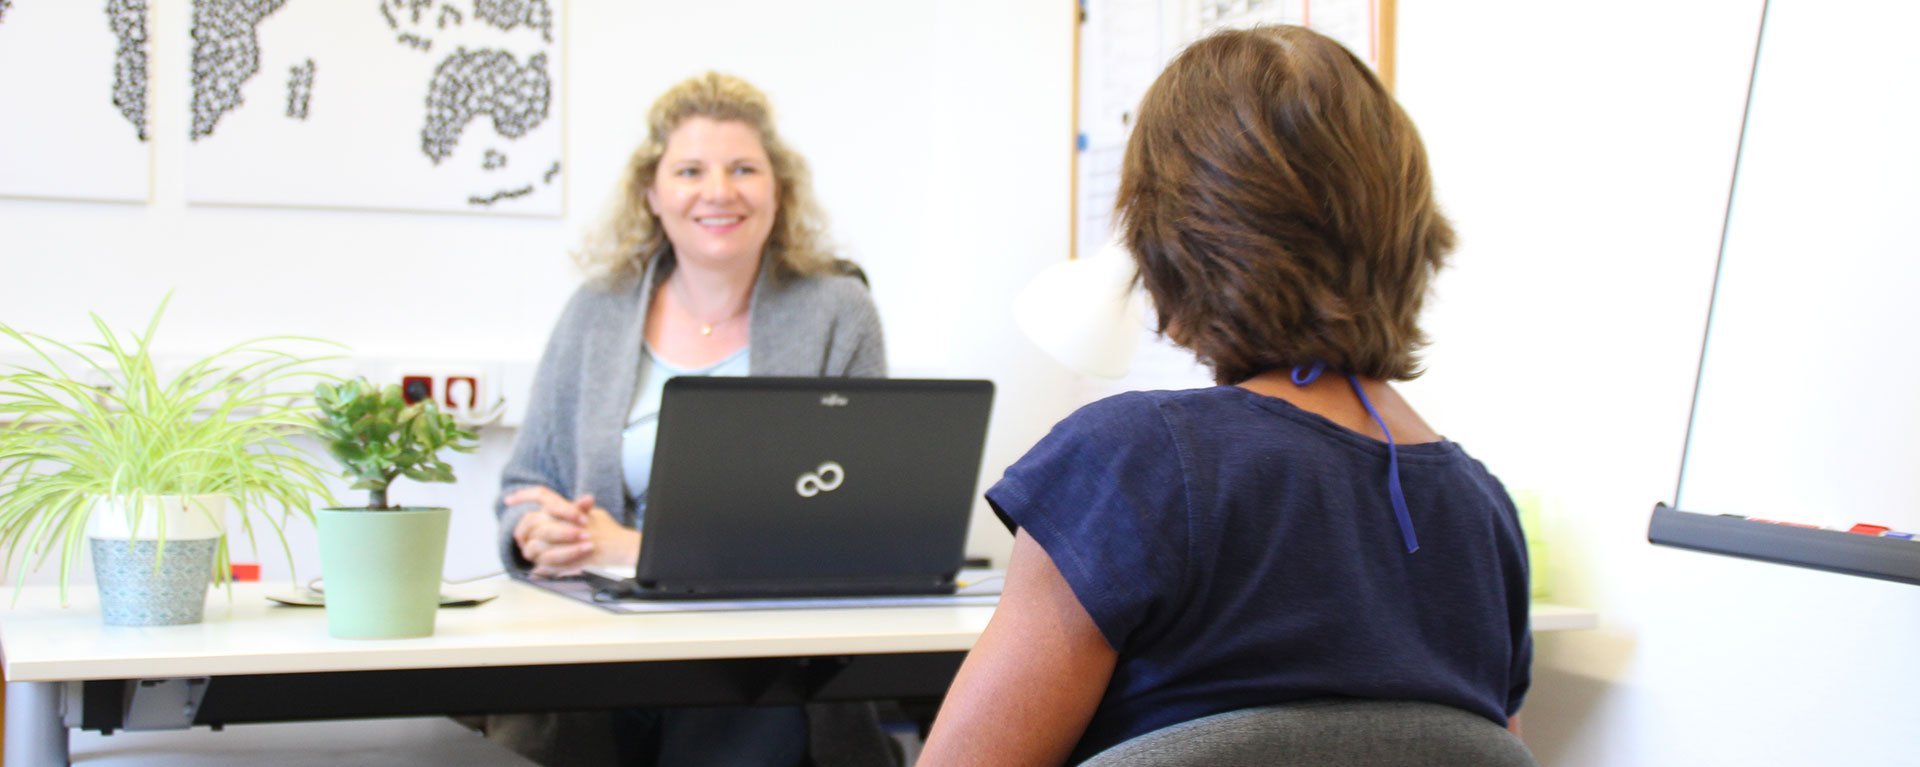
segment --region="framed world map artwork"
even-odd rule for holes
[[[192,102],[186,195],[189,203],[460,212],[542,216],[563,214],[561,0],[383,0],[351,3],[274,0],[194,0],[191,29]]]
[[[146,0],[0,0],[0,171],[0,196],[133,202],[145,202],[150,195],[151,149],[148,126],[148,12]]]

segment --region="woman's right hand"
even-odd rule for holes
[[[574,573],[591,562],[595,543],[587,528],[594,509],[594,496],[586,495],[570,500],[543,485],[520,488],[504,498],[506,504],[537,503],[537,507],[523,514],[513,529],[513,538],[522,556],[533,565],[532,574],[545,577]]]

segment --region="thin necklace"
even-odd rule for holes
[[[711,336],[716,326],[731,322],[746,313],[749,307],[749,303],[743,303],[730,315],[709,322],[698,317],[693,313],[691,305],[686,298],[685,288],[677,288],[675,298],[681,309],[682,313],[699,325],[700,336],[707,337]],[[668,282],[670,286],[682,284],[677,278],[669,278]]]

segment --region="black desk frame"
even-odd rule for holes
[[[659,706],[794,705],[809,703],[887,700],[934,703],[943,697],[966,653],[936,652],[812,657],[730,659],[220,676],[211,678],[190,724],[218,727],[228,724],[336,719],[604,709]],[[123,728],[138,680],[94,680],[79,682],[78,727],[105,732]]]

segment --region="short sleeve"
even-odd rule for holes
[[[1171,613],[1186,580],[1189,536],[1189,510],[1182,454],[1157,402],[1145,393],[1124,394],[1088,405],[1064,420],[1009,469],[985,495],[991,507],[1011,526],[1024,529],[1048,554],[1112,647],[1121,651],[1142,628]]]
[[[1508,688],[1505,700],[1505,712],[1509,719],[1518,713],[1531,686],[1531,667],[1534,655],[1534,646],[1531,628],[1531,564],[1518,510],[1499,480],[1480,468],[1496,491],[1492,495],[1498,505],[1502,536],[1500,557],[1507,599],[1508,618],[1512,655],[1508,672]]]
[[[1509,719],[1519,712],[1531,685],[1531,670],[1534,654],[1534,646],[1531,628],[1530,606],[1531,588],[1529,576],[1530,569],[1525,544],[1522,540],[1517,546],[1516,557],[1519,567],[1509,567],[1507,588],[1510,594],[1516,594],[1518,605],[1509,606],[1513,654],[1508,676],[1509,686],[1505,708]],[[1516,522],[1515,530],[1518,535],[1518,527]]]
[[[1531,666],[1534,653],[1530,631],[1518,640],[1509,677],[1511,681],[1506,701],[1505,709],[1509,718],[1516,716],[1523,704],[1531,683]]]

